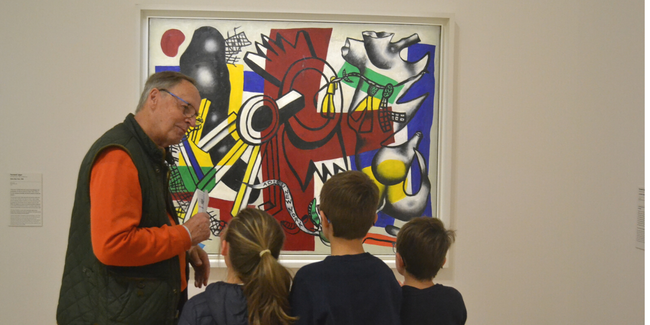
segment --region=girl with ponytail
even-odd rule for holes
[[[203,292],[193,297],[185,304],[178,325],[288,325],[294,322],[295,318],[289,316],[289,307],[288,296],[291,283],[291,274],[277,261],[284,241],[284,233],[278,222],[266,212],[257,209],[247,208],[242,210],[231,221],[222,234],[222,251],[227,267],[227,278],[225,282],[211,283]]]

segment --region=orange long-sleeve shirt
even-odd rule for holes
[[[138,228],[141,219],[142,203],[141,187],[138,181],[138,172],[128,153],[120,148],[108,148],[100,153],[92,168],[90,181],[91,217],[91,238],[94,253],[101,262],[107,265],[120,266],[142,266],[179,256],[181,273],[181,291],[187,287],[186,274],[186,252],[191,246],[191,239],[187,230],[181,225],[177,225],[172,217],[168,215],[173,226],[164,225],[160,227]]]

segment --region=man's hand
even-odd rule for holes
[[[209,215],[203,211],[202,213],[198,213],[191,217],[184,225],[190,232],[192,239],[192,246],[196,245],[201,242],[208,239],[210,236],[210,224]]]
[[[210,272],[210,264],[208,255],[203,249],[198,246],[192,246],[188,251],[189,262],[193,266],[195,275],[195,287],[200,288],[204,285],[207,286]]]

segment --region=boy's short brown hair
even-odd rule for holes
[[[379,201],[379,190],[375,183],[365,174],[359,171],[348,171],[334,175],[325,182],[320,193],[320,210],[323,211],[333,229],[333,236],[345,239],[357,239],[365,237],[375,221],[377,209]]]
[[[455,239],[455,231],[451,230],[446,230],[442,221],[436,218],[428,217],[418,217],[412,219],[401,228],[398,233],[396,243],[396,250],[400,255],[405,265],[406,271],[417,279],[423,281],[433,279],[444,264],[447,251]]]

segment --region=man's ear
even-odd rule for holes
[[[148,95],[147,101],[151,102],[150,103],[151,108],[155,110],[158,104],[161,99],[161,94],[160,90],[156,88],[152,88]]]

